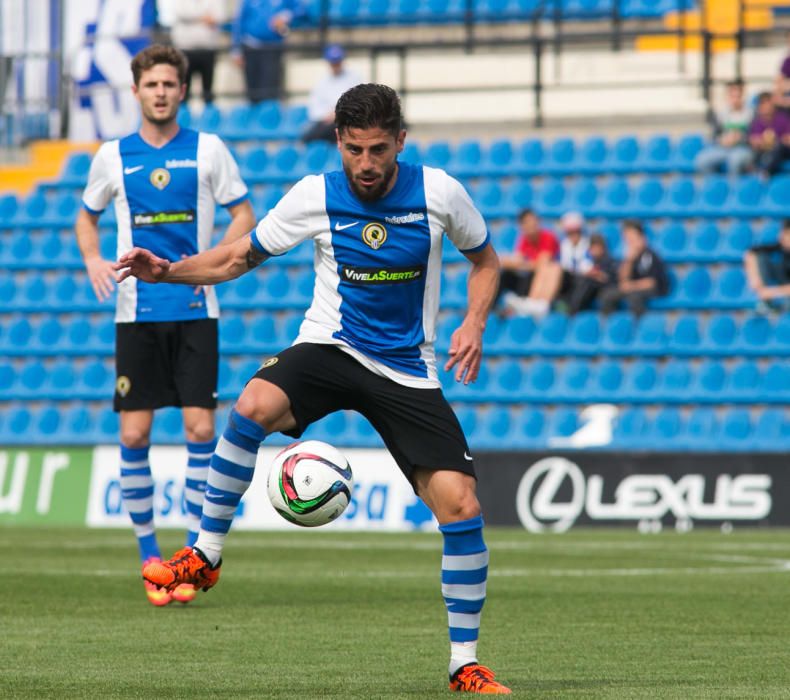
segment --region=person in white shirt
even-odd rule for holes
[[[302,137],[302,141],[306,143],[311,141],[322,140],[332,143],[336,143],[335,122],[335,106],[340,96],[349,89],[361,83],[362,79],[356,72],[347,68],[344,63],[345,53],[342,47],[338,45],[330,45],[325,49],[324,56],[330,67],[330,72],[320,79],[313,88],[309,96],[308,109],[309,125]]]
[[[172,43],[187,56],[189,65],[186,82],[187,90],[185,101],[189,99],[190,85],[194,74],[198,73],[201,77],[202,95],[206,104],[213,103],[213,82],[216,51],[220,43],[220,26],[226,19],[224,0],[173,0],[172,7],[173,22],[171,30]]]

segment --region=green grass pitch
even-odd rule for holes
[[[447,639],[446,616],[439,588],[440,536],[432,534],[349,534],[329,531],[230,534],[220,584],[188,606],[151,607],[144,598],[131,532],[0,527],[0,698],[453,698],[446,688]],[[737,531],[727,536],[714,531],[641,535],[633,531],[581,530],[563,535],[530,535],[522,531],[487,528],[491,563],[479,654],[513,690],[516,698],[790,698],[790,534],[786,531]],[[168,554],[181,544],[174,532],[159,536]]]

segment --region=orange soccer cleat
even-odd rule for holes
[[[186,583],[178,585],[172,592],[171,596],[173,600],[185,604],[193,601],[197,595],[197,591],[194,585]]]
[[[143,567],[143,576],[146,581],[168,591],[172,591],[183,584],[192,584],[195,588],[206,591],[217,583],[220,573],[221,560],[216,567],[212,567],[199,549],[187,546],[176,552],[170,560],[165,562],[153,562]]]
[[[494,673],[488,668],[476,663],[469,663],[459,668],[450,679],[449,689],[455,691],[482,694],[512,694],[510,689],[494,680]]]

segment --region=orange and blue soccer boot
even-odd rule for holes
[[[153,605],[159,607],[165,606],[170,603],[172,598],[170,593],[144,580],[144,585],[148,601]],[[148,565],[161,562],[160,558],[152,557],[144,562],[142,566],[143,570]]]
[[[476,663],[471,663],[461,666],[450,678],[449,689],[455,691],[482,694],[511,694],[511,690],[507,687],[494,680],[494,673],[488,668]]]
[[[143,578],[148,582],[171,593],[183,584],[190,584],[196,589],[206,591],[217,583],[220,575],[221,561],[213,568],[199,549],[186,546],[175,553],[169,561],[152,562],[143,568]]]

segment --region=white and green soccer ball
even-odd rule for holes
[[[288,521],[304,527],[315,527],[324,525],[336,519],[344,512],[350,500],[353,486],[352,470],[345,456],[333,446],[318,440],[309,440],[292,444],[282,450],[273,460],[267,480],[267,489],[270,501],[277,512]]]

